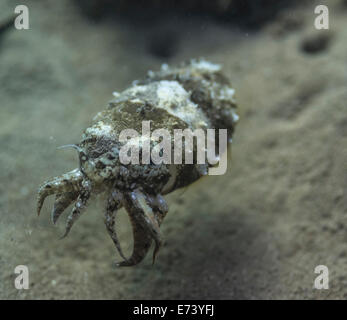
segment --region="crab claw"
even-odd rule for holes
[[[38,191],[37,210],[37,214],[39,215],[46,197],[53,194],[58,194],[75,191],[78,191],[83,178],[81,173],[77,168],[75,170],[54,178],[46,182],[40,187]]]
[[[87,206],[87,203],[91,195],[90,190],[85,189],[81,191],[79,195],[76,203],[67,219],[65,232],[63,236],[59,239],[62,239],[66,237],[69,233],[74,223],[84,212]]]
[[[78,196],[78,192],[65,192],[67,193],[59,194],[57,195],[54,204],[51,214],[51,219],[53,224],[57,224],[56,223],[60,216],[70,204],[74,201],[75,201]]]

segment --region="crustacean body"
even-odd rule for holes
[[[64,237],[68,234],[74,223],[85,210],[92,194],[107,193],[107,202],[105,206],[105,226],[123,260],[118,266],[131,266],[141,262],[146,255],[153,241],[155,245],[153,256],[153,262],[163,240],[159,228],[168,210],[163,195],[190,184],[206,174],[210,164],[195,163],[171,164],[166,160],[156,164],[149,158],[144,161],[147,147],[154,148],[160,144],[159,140],[147,135],[141,137],[133,136],[128,141],[138,151],[142,161],[126,163],[120,158],[125,142],[119,138],[123,131],[129,129],[142,133],[146,126],[151,134],[157,129],[166,129],[170,134],[179,129],[203,130],[212,129],[227,129],[229,140],[238,118],[235,112],[234,92],[226,78],[222,75],[220,66],[203,60],[193,61],[173,69],[164,64],[159,72],[149,72],[147,78],[136,82],[128,89],[120,93],[115,93],[115,99],[110,102],[108,107],[94,118],[92,126],[85,130],[79,143],[66,146],[77,150],[79,157],[79,168],[47,181],[39,188],[37,209],[39,214],[46,196],[54,194],[55,200],[52,212],[52,220],[54,224],[69,205],[74,204],[73,208],[67,219]],[[118,240],[115,228],[116,212],[123,207],[128,211],[133,230],[134,245],[132,254],[128,259],[123,253]]]

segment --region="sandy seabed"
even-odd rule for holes
[[[283,11],[262,29],[251,31],[197,16],[156,19],[146,25],[108,19],[93,24],[70,0],[27,1],[30,11],[30,30],[20,31],[13,29],[0,33],[0,299],[340,299],[347,298],[347,105],[347,6],[344,1],[329,1],[330,17],[330,31],[318,31],[313,27],[315,2]],[[75,168],[78,161],[75,153],[68,150],[56,150],[58,146],[79,141],[82,132],[90,123],[93,116],[107,105],[113,91],[123,90],[135,79],[142,78],[148,70],[157,70],[162,63],[175,64],[188,59],[202,57],[223,65],[224,72],[231,80],[237,95],[240,118],[232,145],[232,158],[225,176],[208,176],[192,186],[168,195],[170,210],[162,228],[165,242],[153,267],[150,254],[144,262],[134,268],[115,268],[113,262],[119,258],[103,224],[103,204],[101,200],[92,204],[74,227],[68,238],[58,240],[64,229],[65,214],[56,227],[51,225],[49,217],[52,199],[47,200],[39,219],[35,209],[37,187],[46,179]],[[14,286],[14,268],[18,265],[28,265],[30,272],[30,290],[17,290]],[[313,289],[316,265],[327,265],[330,275],[329,290]],[[119,224],[120,239],[129,255],[131,249],[131,231],[126,214],[122,211]],[[150,45],[167,38],[173,42],[168,53]],[[7,0],[0,3],[1,18],[13,10],[13,2]]]

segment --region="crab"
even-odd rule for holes
[[[37,213],[40,214],[45,198],[51,195],[56,195],[51,215],[52,222],[56,224],[62,213],[73,203],[73,208],[67,218],[65,232],[61,238],[66,238],[77,219],[85,212],[92,196],[102,193],[106,194],[104,220],[106,229],[123,261],[117,263],[118,266],[133,266],[142,262],[154,241],[153,264],[163,242],[160,230],[160,226],[168,211],[168,206],[163,196],[178,189],[189,185],[204,175],[208,169],[209,164],[156,164],[151,161],[132,164],[121,161],[120,153],[124,144],[119,139],[120,133],[125,129],[131,128],[138,130],[145,121],[153,123],[153,129],[165,128],[172,133],[175,128],[186,129],[228,128],[231,137],[237,119],[234,92],[226,78],[222,75],[220,66],[203,60],[197,61],[193,60],[189,63],[173,69],[164,64],[159,72],[150,71],[146,79],[136,82],[128,89],[120,93],[115,93],[115,98],[104,111],[97,113],[91,126],[85,130],[79,143],[63,146],[63,148],[72,148],[77,151],[79,159],[78,168],[49,180],[40,186],[38,192]],[[117,213],[123,206],[127,212],[132,225],[134,241],[132,254],[129,258],[125,256],[120,245],[115,226]],[[144,149],[138,139],[133,139],[133,143],[139,143],[140,154],[144,154]],[[154,147],[159,143],[151,140],[150,145]]]

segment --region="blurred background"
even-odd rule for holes
[[[342,299],[347,298],[347,194],[346,156],[347,136],[346,88],[347,74],[347,1],[281,1],[269,0],[177,1],[50,0],[20,1],[29,7],[30,30],[16,30],[11,23],[16,1],[2,0],[0,4],[0,299]],[[148,70],[158,70],[163,63],[173,64],[199,57],[221,64],[236,91],[240,118],[233,141],[227,175],[205,177],[193,185],[167,196],[170,210],[162,228],[165,243],[152,267],[150,254],[141,265],[131,268],[116,269],[113,263],[119,258],[103,224],[103,201],[99,200],[92,204],[74,227],[68,238],[59,240],[64,228],[67,211],[56,226],[51,225],[49,217],[52,199],[47,200],[40,217],[36,216],[36,192],[40,182],[77,167],[76,153],[68,150],[57,150],[58,146],[77,142],[96,113],[105,108],[113,92],[125,89],[135,80],[144,77]],[[17,290],[14,286],[14,267],[27,264],[30,272],[30,290]],[[316,265],[327,265],[330,273],[330,290],[313,289]],[[315,6],[325,3],[329,9],[330,30],[315,30]],[[122,245],[129,254],[131,250],[131,232],[126,214],[123,210],[120,214],[119,231]]]

